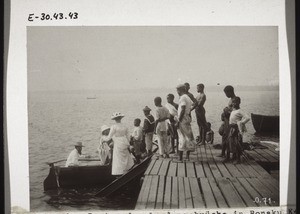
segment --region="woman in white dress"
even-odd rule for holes
[[[113,139],[114,145],[112,163],[112,175],[120,176],[127,172],[134,164],[133,158],[131,156],[129,150],[130,146],[129,141],[129,135],[127,127],[126,127],[121,123],[121,119],[125,116],[123,114],[116,112],[118,113],[114,113],[111,117],[112,120],[115,120],[115,124],[111,126],[109,134],[106,138],[107,141],[111,139]]]

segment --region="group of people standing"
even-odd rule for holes
[[[203,145],[207,143],[213,143],[214,139],[214,133],[211,129],[211,124],[206,121],[205,110],[204,106],[206,99],[203,84],[197,84],[197,91],[199,94],[195,98],[189,91],[190,85],[187,83],[176,86],[179,97],[178,103],[173,102],[175,97],[172,93],[167,95],[167,102],[165,106],[162,105],[162,97],[154,97],[155,110],[154,108],[154,117],[151,113],[152,110],[147,106],[143,109],[145,119],[142,127],[140,118],[134,119],[134,130],[130,135],[128,129],[121,121],[124,115],[118,112],[112,115],[111,118],[116,123],[110,127],[105,125],[101,127],[101,133],[100,144],[98,150],[101,164],[105,164],[112,159],[112,175],[120,176],[129,170],[134,164],[134,158],[138,164],[143,157],[152,155],[153,139],[155,134],[157,136],[158,152],[161,158],[169,158],[169,154],[174,153],[178,156],[176,162],[183,162],[183,153],[186,153],[186,160],[189,160],[190,152],[195,151],[196,144]],[[241,151],[239,146],[241,134],[245,129],[244,125],[249,119],[239,108],[240,102],[240,98],[235,96],[232,86],[226,86],[224,90],[226,96],[230,98],[229,106],[224,109],[222,116],[223,123],[219,131],[222,136],[222,154],[219,156],[226,157],[224,161],[228,161],[230,157],[230,152],[234,153],[237,160],[240,160]],[[191,113],[195,109],[196,118],[199,129],[199,135],[197,141],[194,137],[191,125],[192,120]]]

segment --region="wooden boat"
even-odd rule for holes
[[[91,159],[92,160],[82,160],[83,165],[70,167],[55,165],[55,163],[65,161],[63,160],[48,164],[50,165],[50,169],[49,173],[43,183],[44,187],[44,191],[51,190],[59,188],[85,187],[100,186],[105,186],[112,182],[116,178],[111,175],[111,164],[101,166],[99,160],[95,160]]]
[[[65,161],[63,160],[48,164],[51,168],[47,177],[44,181],[44,191],[60,188],[85,187],[91,187],[96,186],[101,188],[106,187],[105,192],[110,193],[116,190],[134,179],[140,179],[140,178],[146,170],[150,162],[152,155],[144,159],[140,164],[134,165],[128,172],[116,180],[114,176],[111,175],[111,164],[101,166],[98,159],[90,159],[80,160],[83,162],[87,162],[87,164],[80,166],[67,167],[63,166],[55,166],[54,164],[58,162]],[[155,148],[154,152],[157,150]]]
[[[252,113],[251,116],[252,121],[254,128],[255,129],[257,133],[268,133],[279,134],[279,116],[271,116],[255,114]]]

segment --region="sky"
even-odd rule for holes
[[[197,26],[191,27],[187,26],[177,27],[158,26],[154,27],[112,27],[98,26],[90,27],[27,27],[28,87],[28,91],[61,90],[92,90],[113,89],[174,88],[180,83],[189,82],[192,87],[200,83],[207,86],[222,85],[272,86],[279,84],[278,33],[277,27],[209,27]]]

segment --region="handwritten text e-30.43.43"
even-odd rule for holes
[[[78,19],[78,13],[76,12],[70,12],[68,13],[41,13],[37,14],[31,13],[28,15],[28,21],[33,22],[31,21],[38,20],[44,21],[59,20],[76,19]]]

